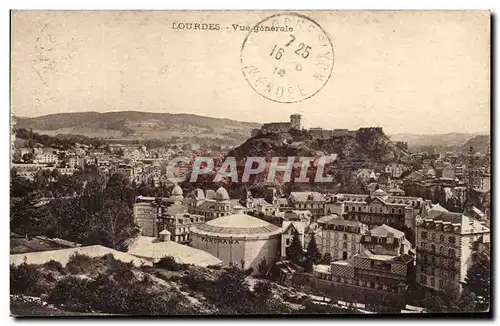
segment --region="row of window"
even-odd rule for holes
[[[326,235],[325,238],[330,239],[334,238],[332,239],[338,240],[339,238],[339,233],[335,232],[325,232]],[[342,233],[342,238],[344,241],[348,241],[349,239],[349,238],[354,241],[357,241],[356,236],[356,234],[351,234],[349,237],[349,235],[344,233],[343,235]],[[333,237],[332,235],[333,233]]]
[[[444,255],[446,252],[446,248],[443,246],[439,246],[439,250],[437,252],[436,249],[437,248],[435,244],[431,244],[430,246],[427,246],[427,243],[423,242],[420,243],[420,248],[425,250],[430,249],[431,252],[436,254],[439,253],[440,255]],[[459,257],[459,252],[452,248],[449,248],[447,251],[447,255],[450,257],[457,258]]]
[[[339,248],[339,243],[337,242],[331,242],[327,240],[325,243],[325,246],[328,248]],[[342,244],[342,249],[347,250],[348,248],[348,243],[344,242]],[[352,251],[356,251],[356,243],[351,243],[351,249]]]
[[[457,276],[457,274],[456,273],[452,271],[448,271],[441,268],[436,268],[429,266],[424,266],[420,265],[420,269],[419,267],[420,272],[430,275],[433,275],[441,277],[445,279],[455,280]]]
[[[318,279],[322,279],[339,283],[348,284],[363,287],[380,290],[391,292],[398,292],[399,288],[398,286],[388,286],[388,285],[372,281],[367,281],[349,278],[349,277],[336,276],[329,274],[319,273],[315,273],[315,275]]]
[[[420,284],[426,285],[430,285],[432,287],[436,287],[439,289],[443,289],[444,287],[444,281],[441,279],[437,280],[439,281],[437,283],[434,277],[429,277],[429,278],[425,275],[421,275],[420,280]]]
[[[451,244],[455,244],[456,240],[456,237],[454,236],[448,236],[448,242]],[[428,239],[428,232],[426,231],[422,231],[421,234],[420,233],[422,239]],[[434,241],[436,241],[437,237],[436,233],[431,233],[430,239]],[[439,237],[439,241],[442,242],[446,241],[445,240],[445,237],[442,233]]]
[[[398,214],[403,214],[404,212],[402,208],[393,208],[385,210],[381,207],[377,209],[373,207],[369,207],[369,209],[367,209],[366,205],[365,207],[357,206],[357,210],[355,206],[347,206],[346,204],[345,208],[346,212],[350,212],[348,211],[355,212],[355,211],[360,212],[381,213],[385,213]]]
[[[441,266],[445,268],[457,268],[460,266],[460,262],[456,260],[451,260],[444,258],[441,259],[435,256],[431,255],[423,255],[418,257],[417,256],[417,261],[428,262],[433,265],[436,266]]]

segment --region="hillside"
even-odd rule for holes
[[[469,140],[462,146],[461,147],[461,151],[464,152],[468,152],[471,146],[472,147],[473,147],[474,152],[479,152],[483,154],[487,154],[490,146],[490,136],[488,135],[479,135],[475,137],[474,137]]]
[[[273,282],[249,276],[249,271],[244,271],[235,266],[223,269],[219,268],[205,268],[179,264],[172,258],[164,260],[164,265],[136,267],[131,263],[125,263],[115,259],[112,254],[94,258],[81,255],[72,255],[65,266],[56,261],[52,260],[42,265],[22,264],[18,266],[10,265],[10,288],[12,313],[16,315],[27,315],[40,314],[47,315],[104,314],[131,315],[230,315],[253,314],[280,314],[292,313],[299,314],[322,313],[354,313],[355,311],[338,306],[335,301],[327,305],[319,305],[313,301],[313,296]]]
[[[478,135],[477,133],[458,133],[436,134],[421,135],[417,134],[409,134],[403,133],[401,134],[394,134],[389,136],[392,141],[402,141],[407,142],[410,149],[420,147],[430,146],[449,147],[456,147],[461,146],[469,140],[474,137]]]
[[[187,114],[154,113],[133,111],[100,113],[96,112],[68,113],[55,114],[31,118],[17,118],[17,128],[23,128],[49,135],[68,134],[111,139],[167,139],[173,137],[194,137],[217,138],[226,140],[231,144],[237,144],[247,139],[253,128],[259,128],[259,124]]]
[[[340,161],[361,161],[388,162],[397,159],[401,153],[384,133],[381,128],[360,128],[354,135],[350,136],[327,139],[313,139],[307,131],[299,131],[295,130],[279,135],[275,134],[263,135],[251,138],[239,146],[229,152],[227,156],[235,156],[238,161],[246,157],[255,156],[265,157],[280,156],[313,156],[318,152],[325,154],[337,154]]]

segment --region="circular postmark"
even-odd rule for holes
[[[321,26],[309,17],[295,13],[281,13],[266,18],[253,27],[242,43],[241,57],[242,71],[245,78],[253,90],[262,96],[273,101],[283,103],[293,103],[300,102],[317,94],[327,83],[332,73],[334,62],[334,50],[330,39]]]

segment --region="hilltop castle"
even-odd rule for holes
[[[275,133],[279,134],[288,132],[291,129],[301,130],[301,120],[302,116],[299,114],[292,114],[290,117],[290,122],[280,122],[266,123],[259,129],[253,129],[251,135],[253,137],[264,134]],[[310,128],[308,131],[313,138],[322,139],[328,139],[336,137],[356,137],[356,131],[351,131],[347,129],[337,129],[329,130],[318,127],[314,128]]]

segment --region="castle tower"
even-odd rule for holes
[[[293,114],[290,116],[291,128],[294,129],[300,130],[301,128],[301,115],[299,114]]]

